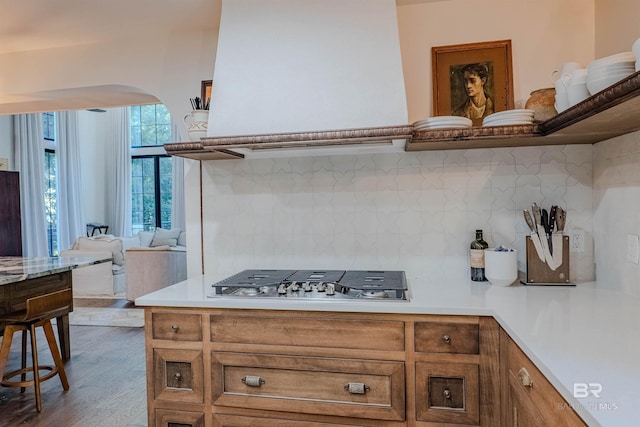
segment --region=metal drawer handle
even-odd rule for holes
[[[177,332],[179,328],[180,327],[176,324],[173,324],[171,327],[171,329],[175,332]]]
[[[174,377],[176,381],[180,381],[182,376],[181,373],[177,372],[178,373],[175,373]]]
[[[344,389],[348,392],[352,394],[356,394],[363,395],[367,392],[370,391],[370,387],[363,383],[349,383],[345,384]]]
[[[443,394],[446,399],[451,399],[452,397],[451,391],[447,389],[445,389]]]
[[[518,373],[518,377],[522,385],[526,387],[532,388],[534,384],[529,374],[526,369],[523,367],[521,367]]]
[[[265,380],[258,376],[246,376],[241,379],[241,380],[245,385],[253,387],[259,387],[264,384],[265,384]]]
[[[443,342],[446,344],[450,344],[451,342],[451,337],[448,335],[444,335],[442,338]]]

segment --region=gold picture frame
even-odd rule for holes
[[[472,119],[474,126],[481,126],[483,117],[495,112],[514,109],[512,58],[511,39],[495,41],[432,47],[432,69],[434,112],[433,116],[444,115],[464,116]]]
[[[210,102],[211,95],[212,89],[212,80],[204,80],[202,81],[201,82],[201,98],[203,105],[207,106],[207,110],[208,109]]]

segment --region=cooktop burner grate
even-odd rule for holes
[[[213,291],[213,297],[219,297],[284,298],[313,300],[322,299],[385,300],[407,300],[407,283],[404,271],[379,271],[371,270],[367,271],[323,270],[264,270],[252,269],[243,271],[227,278],[212,285]]]

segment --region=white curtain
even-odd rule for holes
[[[106,133],[108,146],[106,155],[107,173],[106,197],[107,209],[106,216],[109,228],[109,233],[116,236],[127,237],[131,235],[131,179],[130,175],[131,163],[131,158],[129,128],[129,108],[125,107],[107,110],[107,120]]]
[[[171,219],[172,228],[179,228],[182,230],[186,230],[185,208],[184,185],[184,158],[175,156],[172,156],[172,196]],[[172,141],[182,141],[181,136],[177,126],[174,123],[172,129]]]
[[[20,185],[23,256],[30,257],[47,257],[48,253],[47,225],[45,215],[44,190],[44,140],[42,114],[31,114],[27,115],[14,115],[14,153],[15,159],[14,163],[20,173]]]
[[[85,235],[86,229],[83,207],[81,165],[78,123],[78,112],[73,110],[68,112],[58,112],[56,120],[57,131],[56,142],[56,155],[58,163],[58,242],[60,250],[69,249],[77,237]]]

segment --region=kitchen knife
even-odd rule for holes
[[[524,217],[526,222],[530,229],[532,233],[537,233],[537,230],[533,219],[531,215],[528,210],[524,209],[523,212]]]
[[[563,234],[564,229],[566,221],[566,211],[559,207],[557,208],[556,219],[557,229],[557,233],[562,234]]]
[[[556,205],[552,205],[549,214],[549,220],[550,232],[553,234],[555,228],[556,222],[557,208],[559,207]]]
[[[532,206],[532,212],[536,226],[540,224],[541,224],[541,212],[539,206],[535,203],[533,203]]]
[[[545,237],[548,243],[549,250],[552,255],[553,251],[553,250],[551,238],[551,231],[550,233],[551,228],[549,222],[549,217],[548,213],[546,209],[542,209],[541,212],[541,224],[543,227],[545,231]]]
[[[534,245],[534,247],[539,258],[543,262],[545,262],[545,259],[542,247],[538,233],[536,225],[530,213],[524,208],[523,212],[525,220],[531,231],[530,238]]]

